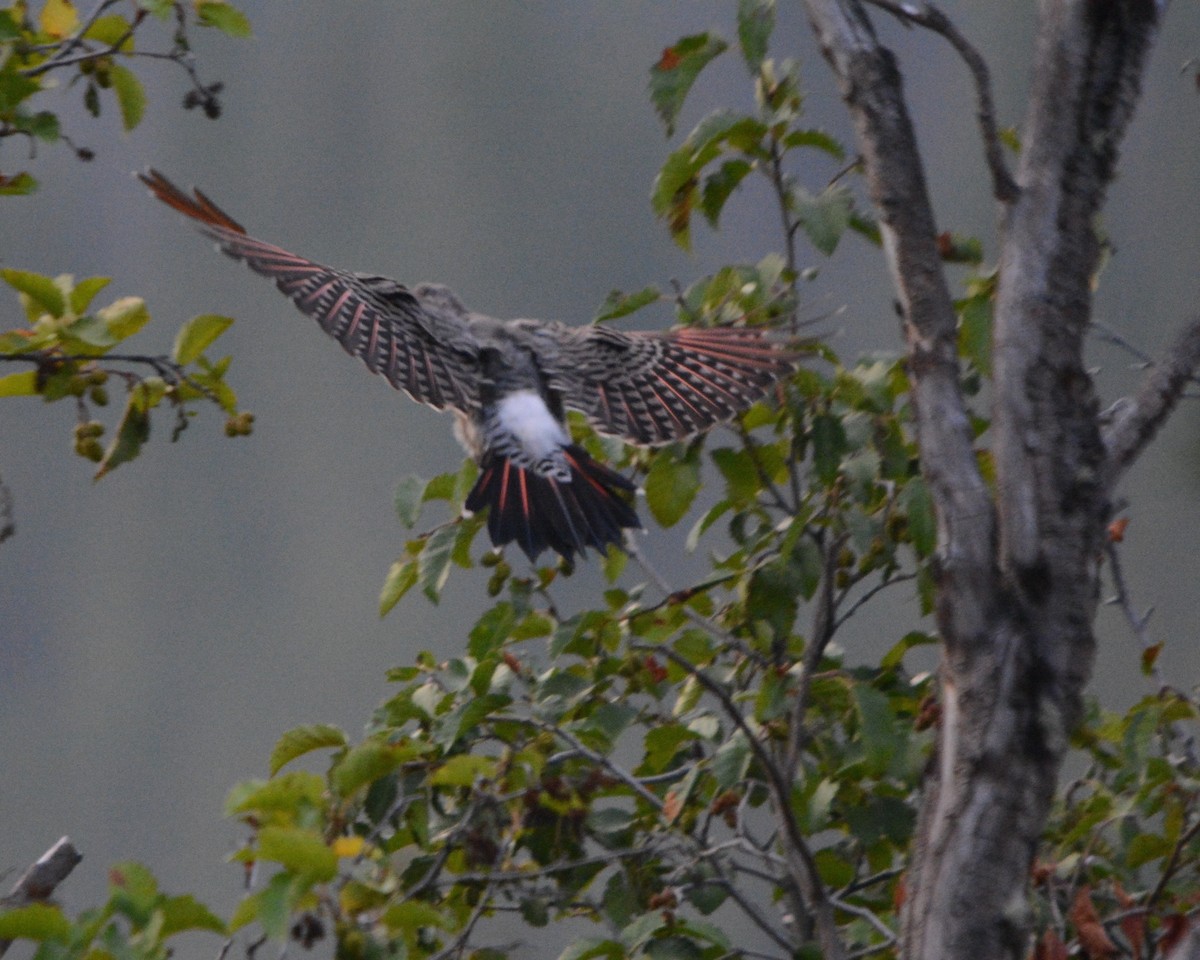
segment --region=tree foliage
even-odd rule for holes
[[[76,282],[68,273],[54,278],[11,267],[0,272],[0,278],[17,293],[27,324],[0,332],[0,363],[26,369],[0,376],[0,398],[39,396],[48,403],[72,398],[77,414],[73,433],[75,453],[98,464],[96,479],[136,457],[150,433],[152,411],[166,402],[175,413],[171,440],[176,440],[203,403],[211,403],[226,414],[225,431],[230,437],[249,434],[254,416],[238,409],[235,393],[224,378],[232,358],[211,361],[203,354],[233,321],[217,315],[199,315],[180,327],[170,356],[119,350],[152,319],[140,297],[124,297],[97,309],[92,304],[111,278],[94,276]],[[44,108],[48,98],[62,96],[57,87],[81,88],[85,108],[99,118],[107,105],[116,104],[124,130],[133,130],[143,117],[147,97],[134,66],[148,59],[172,61],[185,70],[191,85],[183,100],[184,108],[201,107],[210,118],[219,116],[221,82],[202,83],[191,55],[190,30],[197,26],[214,27],[233,37],[248,36],[250,27],[244,13],[223,0],[200,0],[196,3],[101,0],[83,16],[70,0],[48,0],[35,14],[24,2],[0,9],[0,145],[25,138],[31,157],[39,144],[66,144],[85,162],[94,154],[64,133],[58,112]],[[0,196],[28,195],[39,186],[29,171],[12,169],[8,159],[0,172]],[[96,409],[108,407],[112,382],[125,386],[124,406],[114,425],[103,424]],[[172,25],[166,50],[141,48],[147,25],[158,22]],[[0,540],[13,528],[5,510],[5,515]]]
[[[234,787],[226,813],[246,825],[250,840],[237,855],[255,882],[230,919],[220,920],[188,898],[162,896],[143,867],[115,867],[109,904],[71,920],[51,905],[0,914],[0,937],[38,940],[40,957],[163,957],[171,934],[199,926],[256,946],[263,937],[307,945],[332,937],[339,957],[500,957],[510,953],[489,923],[510,914],[534,929],[569,920],[589,927],[560,956],[564,959],[895,956],[923,780],[944,706],[922,650],[939,642],[932,628],[898,630],[878,663],[855,658],[858,611],[886,592],[928,618],[938,598],[938,508],[919,456],[909,360],[881,355],[847,363],[823,344],[816,360],[722,433],[650,452],[621,446],[571,422],[578,441],[640,477],[651,516],[664,528],[691,521],[686,545],[706,559],[695,583],[670,582],[633,545],[600,558],[609,588],[584,610],[564,612],[556,598],[566,565],[526,569],[475,543],[481,521],[459,515],[475,469],[401,481],[395,505],[405,527],[420,525],[424,504],[445,500],[455,518],[412,537],[385,580],[380,605],[385,614],[416,587],[435,604],[456,568],[486,567],[492,604],[472,628],[460,656],[440,663],[428,652],[389,673],[390,692],[358,740],[329,725],[300,726],[279,738],[263,778]],[[1138,655],[1152,692],[1121,715],[1090,704],[1072,742],[1076,776],[1058,795],[1030,878],[1034,957],[1169,957],[1194,923],[1200,878],[1200,773],[1193,747],[1198,698],[1157,681],[1152,644]],[[656,288],[609,298],[596,318],[604,323],[668,299],[682,324],[773,323],[803,334],[801,240],[818,256],[832,256],[848,232],[879,242],[846,147],[804,123],[798,64],[769,55],[776,8],[766,0],[740,0],[734,44],[712,33],[689,36],[666,49],[651,70],[650,96],[669,133],[709,61],[736,50],[756,93],[752,112],[719,111],[701,120],[663,162],[651,198],[677,244],[688,245],[697,209],[712,228],[747,178],[763,178],[780,212],[780,251],[751,264],[731,265],[667,295]],[[997,283],[975,240],[944,236],[941,255],[963,271],[957,304],[960,388],[970,400],[975,459],[986,482],[994,482],[985,389],[992,381],[991,330]],[[22,380],[40,390],[100,386],[73,355],[99,349],[134,324],[87,316],[66,284],[26,275],[7,278],[47,315],[39,348],[57,366]],[[199,367],[174,385],[189,400],[222,393],[221,368],[200,358],[219,321],[199,318],[177,342],[174,364]],[[1107,550],[1117,595],[1142,633],[1119,575],[1120,526],[1112,527]]]

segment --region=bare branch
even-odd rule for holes
[[[991,87],[990,74],[985,60],[975,47],[962,35],[947,16],[930,2],[919,7],[890,0],[865,0],[869,3],[894,15],[903,22],[918,25],[941,35],[953,46],[971,72],[976,91],[977,114],[986,160],[991,176],[994,197],[1002,203],[1011,203],[1017,196],[1018,188],[1006,163],[995,117],[995,108]]]
[[[49,900],[57,886],[63,882],[83,857],[65,835],[26,870],[16,882],[8,895],[0,899],[0,908],[14,908]],[[0,956],[4,955],[12,941],[0,939]]]
[[[1156,434],[1178,402],[1200,363],[1200,318],[1196,318],[1182,330],[1163,358],[1153,366],[1137,394],[1129,401],[1122,403],[1103,432],[1103,441],[1108,451],[1110,483],[1114,483],[1137,458]]]

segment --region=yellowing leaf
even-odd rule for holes
[[[79,26],[79,20],[77,12],[70,0],[47,0],[39,17],[39,23],[42,31],[55,38],[63,38],[74,32]]]
[[[364,849],[365,843],[362,837],[356,836],[340,837],[334,841],[332,848],[336,856],[341,857],[357,857]]]
[[[34,395],[38,394],[36,371],[30,370],[0,377],[0,397]]]

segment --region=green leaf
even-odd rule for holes
[[[395,504],[397,515],[406,528],[412,528],[419,517],[427,484],[424,479],[414,474],[409,474],[400,480],[397,486],[395,496]]]
[[[35,80],[18,73],[15,66],[19,58],[10,57],[0,71],[0,116],[14,116],[20,104],[30,96],[41,90],[41,85]]]
[[[792,149],[800,147],[816,149],[826,153],[836,159],[841,160],[845,159],[845,151],[841,143],[831,136],[821,131],[808,129],[790,131],[781,142],[785,149]]]
[[[213,27],[235,38],[249,38],[252,34],[251,23],[243,12],[223,0],[201,0],[197,6],[198,21],[203,25]]]
[[[259,815],[276,813],[291,814],[304,807],[318,807],[322,804],[326,789],[325,779],[311,772],[296,770],[274,777],[268,781],[254,780],[242,782],[231,789],[225,803],[226,816],[236,816],[248,813]]]
[[[266,826],[260,829],[257,838],[257,858],[279,863],[295,874],[320,882],[332,880],[337,872],[337,856],[316,831],[293,827]]]
[[[60,318],[65,314],[66,304],[62,291],[53,279],[36,273],[8,268],[0,270],[0,275],[6,283],[23,293],[44,310],[56,318]]]
[[[824,412],[813,418],[811,431],[814,465],[818,478],[827,486],[832,484],[836,478],[843,454],[846,448],[846,435],[839,418]]]
[[[730,789],[742,780],[748,770],[751,757],[750,745],[743,733],[738,731],[717,750],[712,759],[712,771],[718,790]]]
[[[381,617],[385,616],[418,581],[418,564],[416,558],[411,556],[395,561],[390,567],[380,594],[379,603],[379,613]]]
[[[330,772],[330,784],[339,796],[348,798],[362,788],[393,772],[402,764],[418,756],[428,748],[421,743],[391,744],[377,740],[367,740],[353,748],[340,758]]]
[[[650,70],[650,94],[653,105],[663,122],[668,136],[673,135],[675,122],[692,85],[703,68],[728,47],[727,42],[718,36],[706,33],[681,38],[675,45],[664,50],[660,59]]]
[[[834,252],[843,234],[850,224],[853,202],[849,191],[843,187],[835,185],[827,188],[817,197],[800,188],[795,189],[790,196],[790,206],[810,241],[817,250],[828,256]]]
[[[0,940],[24,939],[42,942],[47,941],[65,942],[70,936],[73,927],[59,907],[41,903],[34,903],[23,907],[0,911]]]
[[[70,296],[70,306],[73,313],[81,315],[87,310],[95,296],[111,282],[111,278],[98,276],[84,279],[75,284]]]
[[[908,531],[914,548],[920,557],[928,557],[935,549],[937,537],[937,527],[933,501],[923,477],[917,476],[909,480],[902,491],[900,499],[906,511],[908,519]]]
[[[414,900],[393,904],[383,914],[381,921],[389,931],[402,934],[415,940],[417,931],[425,927],[436,927],[440,929],[453,929],[454,925],[453,920],[445,916],[429,904]]]
[[[60,133],[59,121],[57,115],[47,111],[41,111],[31,115],[21,115],[15,118],[12,123],[13,129],[21,131],[46,142],[55,142],[59,139]]]
[[[992,305],[990,296],[976,296],[959,303],[960,322],[958,339],[960,351],[986,376],[990,376],[991,372],[992,331],[993,321]]]
[[[648,507],[658,523],[665,527],[673,526],[684,516],[700,488],[700,473],[697,448],[692,448],[679,458],[669,449],[664,449],[655,456],[644,485]]]
[[[614,290],[607,297],[594,318],[597,323],[616,319],[633,313],[647,305],[659,301],[662,297],[661,291],[656,286],[648,286],[637,292],[628,294]]]
[[[28,172],[20,172],[14,175],[8,176],[0,175],[0,196],[23,196],[31,194],[37,190],[38,183]]]
[[[0,41],[7,41],[21,38],[22,31],[20,25],[9,10],[0,10]]]
[[[769,41],[775,22],[775,0],[740,0],[737,13],[739,43],[743,57],[752,72],[757,72],[766,54]]]
[[[606,960],[623,960],[628,955],[620,942],[610,939],[585,938],[577,940],[563,950],[557,960],[595,960],[600,957]]]
[[[441,591],[448,578],[450,564],[458,533],[457,524],[449,523],[435,530],[425,541],[418,559],[418,579],[424,593],[436,605],[439,601]]]
[[[740,183],[753,169],[752,164],[742,159],[731,159],[722,164],[718,170],[705,179],[701,201],[701,210],[709,224],[715,228],[718,224],[720,215],[727,200]]]
[[[276,743],[270,758],[269,771],[272,776],[290,761],[315,750],[346,745],[347,741],[345,734],[338,727],[322,724],[298,726],[283,734]]]
[[[119,342],[135,334],[151,319],[144,301],[141,297],[123,297],[96,312],[96,317],[103,322],[108,333],[114,340]]]
[[[496,759],[484,756],[461,754],[452,757],[439,767],[430,778],[430,783],[435,786],[447,786],[470,787],[478,778],[491,779],[496,773]]]
[[[1165,838],[1159,835],[1150,833],[1142,833],[1133,837],[1126,850],[1126,862],[1130,868],[1136,869],[1147,863],[1170,855],[1174,846]]]
[[[882,775],[888,768],[894,755],[900,755],[904,745],[903,727],[899,725],[885,694],[860,682],[853,687],[852,694],[860,722],[860,736],[868,768],[873,774]]]
[[[150,437],[150,421],[147,402],[143,391],[136,388],[130,391],[122,418],[111,442],[104,454],[93,479],[98,480],[120,465],[131,461],[139,455],[141,448]]]
[[[204,314],[195,317],[185,323],[176,336],[171,359],[182,365],[187,365],[199,358],[206,348],[227,330],[234,322],[232,318],[210,314]]]
[[[11,396],[38,395],[39,391],[36,370],[29,370],[0,377],[0,397]]]
[[[163,924],[161,932],[164,938],[188,930],[207,930],[224,935],[228,932],[225,923],[206,906],[190,895],[166,897],[160,905],[163,915]]]
[[[121,52],[127,52],[133,48],[133,37],[130,23],[122,16],[114,14],[110,14],[98,18],[90,24],[84,36],[110,47],[120,41],[124,41],[120,48]]]
[[[113,63],[109,71],[113,89],[116,94],[125,131],[133,130],[141,121],[145,111],[146,97],[140,80],[135,73],[122,65]]]

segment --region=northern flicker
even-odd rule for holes
[[[565,407],[582,412],[598,431],[646,446],[689,438],[748,408],[796,365],[796,351],[754,328],[684,328],[663,332],[621,332],[606,326],[570,327],[554,321],[520,319],[504,321],[470,311],[447,286],[425,283],[408,287],[385,277],[330,268],[253,238],[198,189],[189,196],[152,168],[138,176],[156,198],[185,215],[226,254],[266,277],[350,353],[418,402],[456,413],[456,434],[481,471],[464,505],[473,512],[488,508],[488,531],[496,547],[515,541],[532,561],[547,547],[570,560],[576,552],[623,543],[623,529],[641,527],[631,501],[635,485],[572,442],[564,423]]]

